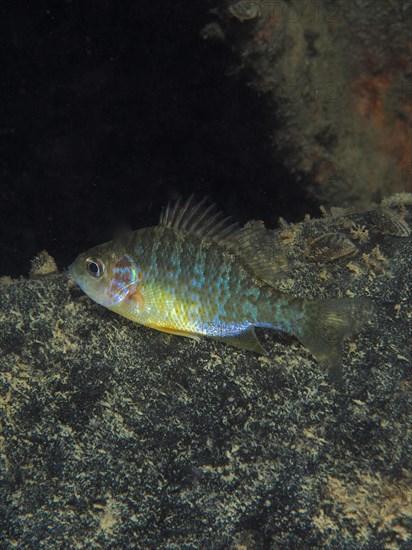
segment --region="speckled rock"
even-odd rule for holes
[[[308,547],[355,548],[410,548],[412,527],[411,474],[411,339],[412,239],[409,233],[401,237],[384,231],[374,221],[375,208],[364,212],[334,210],[319,220],[308,220],[292,226],[283,222],[275,238],[282,241],[294,263],[294,270],[281,284],[283,289],[300,296],[368,295],[378,304],[378,316],[345,346],[344,378],[340,386],[330,386],[326,373],[297,341],[280,333],[260,333],[270,354],[267,358],[207,340],[197,344],[135,325],[90,301],[64,274],[3,283],[0,287],[0,408],[2,427],[0,437],[0,548],[21,548],[285,548]],[[350,255],[335,254],[341,240],[323,239],[333,252],[314,259],[307,253],[316,238],[335,233],[343,235],[355,248]],[[411,197],[403,194],[380,205],[409,228]]]

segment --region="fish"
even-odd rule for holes
[[[81,253],[69,267],[70,276],[91,299],[108,309],[134,322],[171,334],[196,339],[209,338],[264,355],[268,354],[261,344],[254,330],[259,327],[282,331],[297,338],[329,373],[332,379],[341,379],[344,341],[371,319],[374,308],[373,302],[365,297],[308,299],[290,295],[278,289],[279,281],[289,269],[288,259],[280,243],[268,238],[268,232],[262,222],[250,222],[243,227],[226,216],[205,198],[200,201],[191,196],[185,202],[180,198],[163,209],[158,226],[125,231],[112,240]]]

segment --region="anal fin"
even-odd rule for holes
[[[240,348],[256,352],[262,355],[268,355],[268,352],[263,348],[258,339],[252,326],[244,331],[238,334],[234,335],[219,337],[213,337],[213,339],[221,341],[234,346]]]
[[[145,324],[145,326],[156,329],[156,330],[170,334],[181,336],[193,339],[198,342],[199,342],[201,338],[196,334],[184,331],[170,327],[157,325]]]

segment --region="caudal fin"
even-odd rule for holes
[[[343,298],[341,299],[325,299],[317,301],[304,300],[303,305],[304,318],[301,332],[295,336],[305,345],[321,364],[328,368],[331,377],[336,380],[342,377],[342,366],[343,344],[345,340],[369,321],[374,311],[374,303],[365,298]]]

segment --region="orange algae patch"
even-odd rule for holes
[[[391,109],[387,106],[386,95],[398,77],[398,73],[393,70],[377,75],[368,75],[352,83],[352,90],[354,94],[354,110],[362,118],[366,118],[375,126],[378,146],[382,152],[393,159],[397,168],[401,171],[406,164],[411,162],[412,140],[412,101],[408,95],[412,95],[412,90],[403,90],[403,96],[400,100],[401,111],[396,118],[390,117],[389,113]]]

